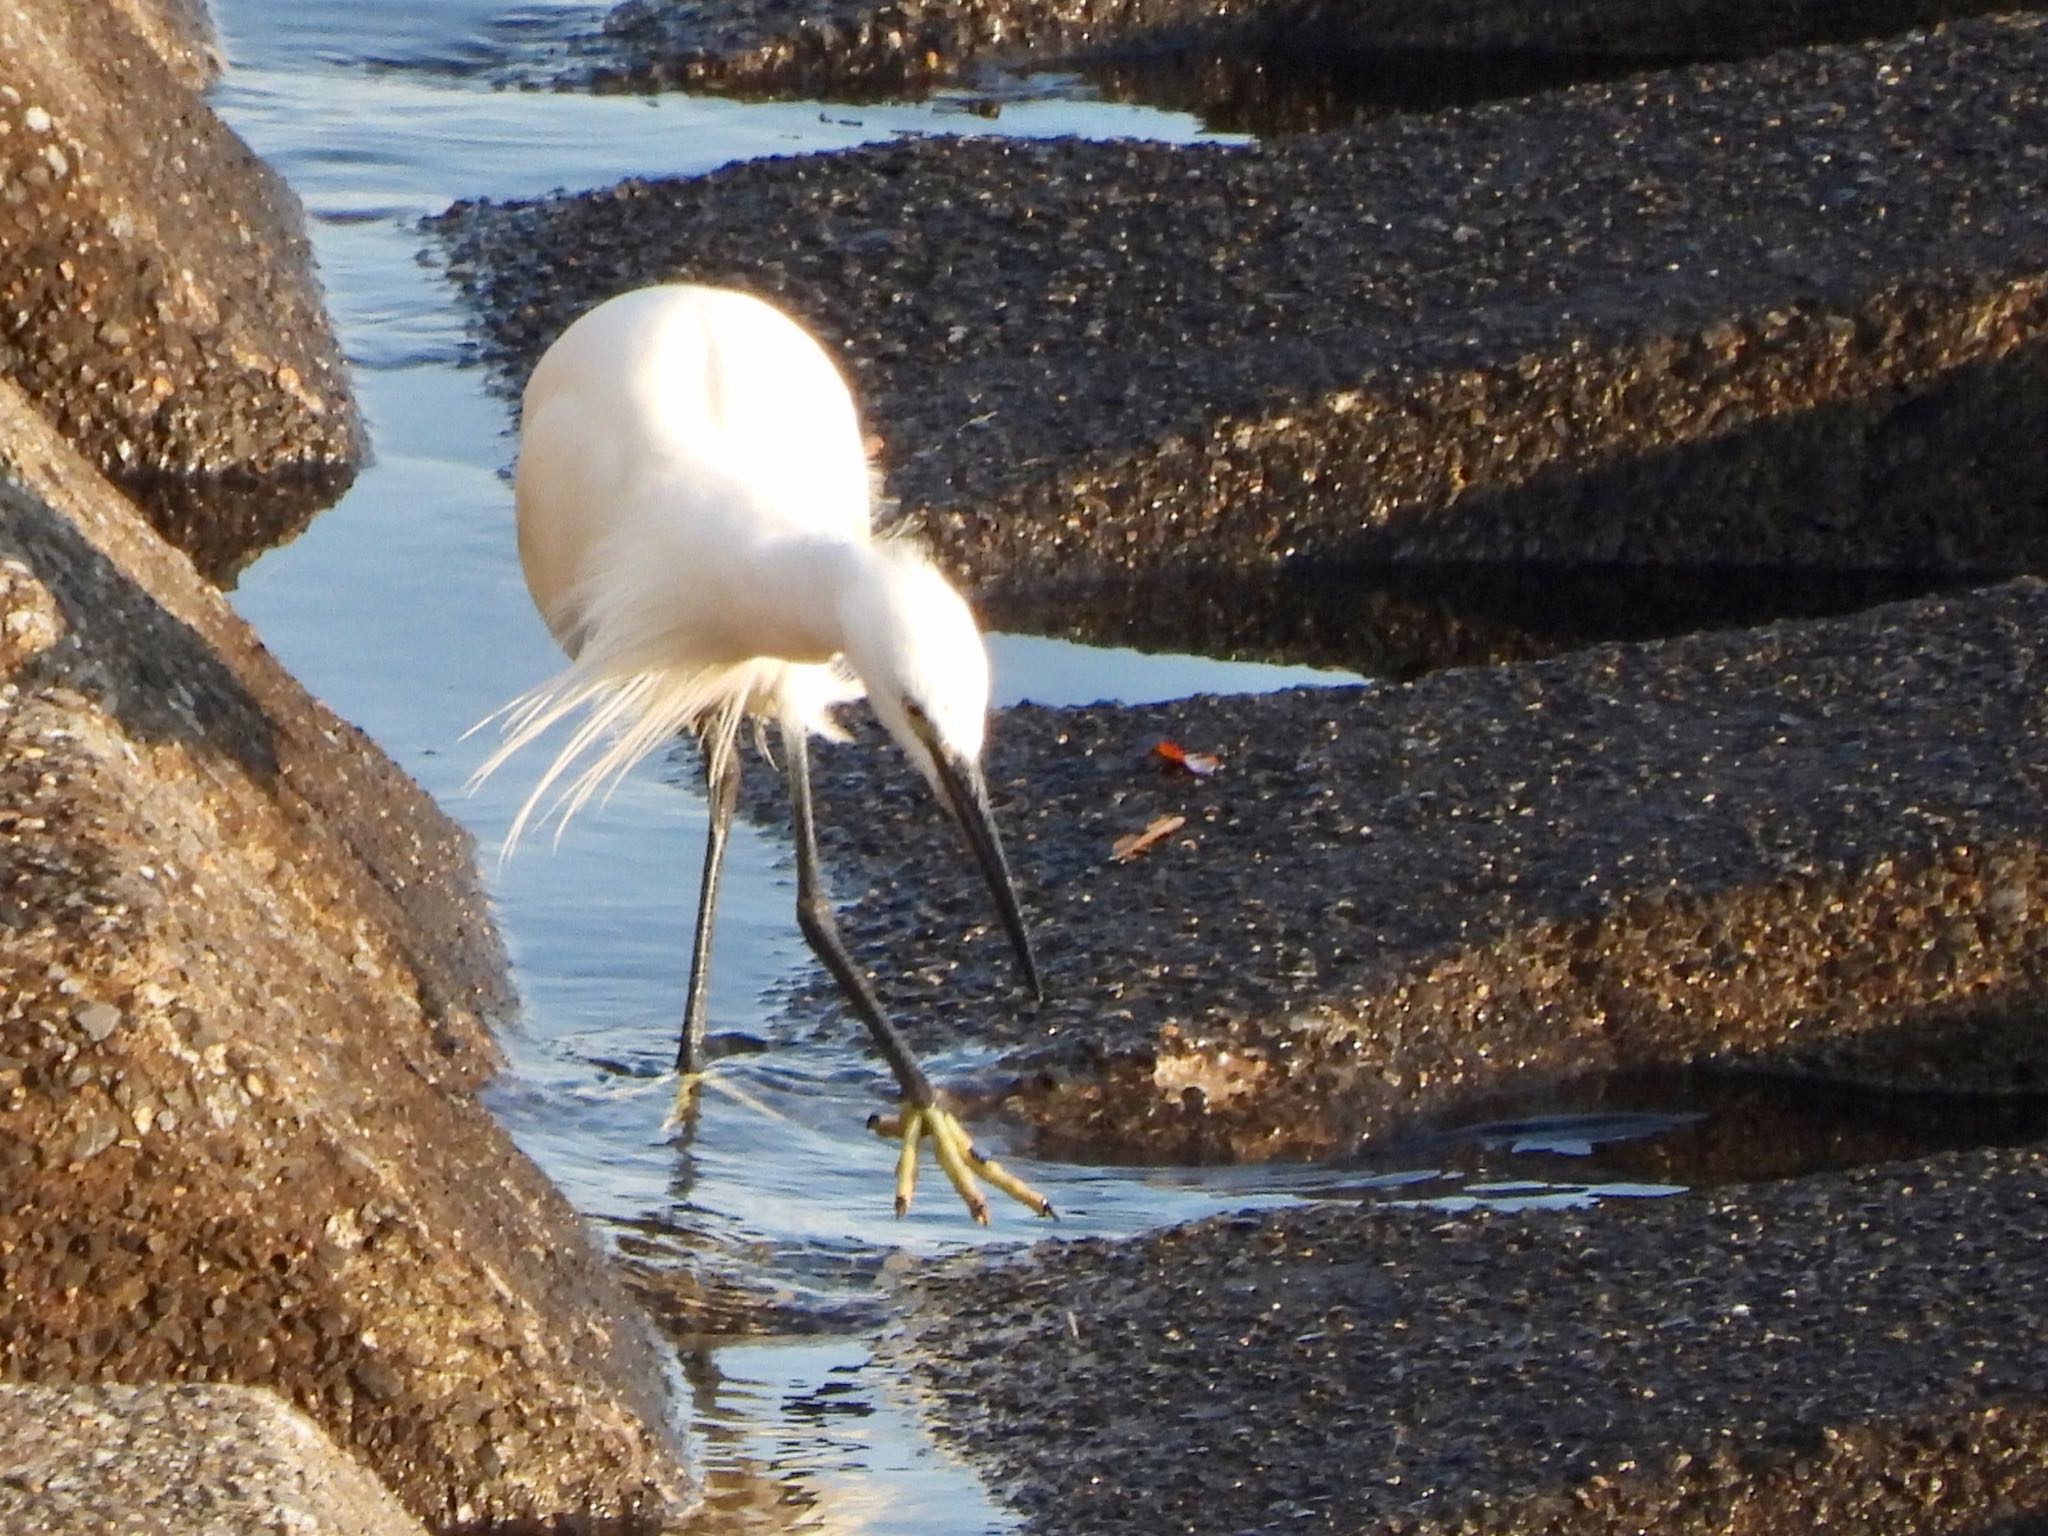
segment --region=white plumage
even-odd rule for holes
[[[728,753],[741,716],[793,721],[817,734],[840,736],[829,710],[864,691],[833,659],[845,648],[826,632],[819,590],[870,538],[870,477],[854,407],[836,367],[810,336],[774,308],[746,294],[702,287],[668,286],[629,292],[580,317],[544,355],[524,389],[516,497],[521,562],[532,600],[573,664],[507,708],[505,740],[478,773],[481,778],[573,713],[589,712],[522,806],[507,839],[514,846],[551,788],[581,760],[556,806],[561,822],[675,734],[709,725],[707,751]]]
[[[904,1088],[908,1144],[929,1133],[950,1175],[978,1162],[844,953],[817,875],[805,747],[810,734],[844,739],[831,711],[862,694],[959,823],[984,873],[1034,993],[1038,980],[979,769],[989,691],[987,654],[967,604],[917,549],[872,537],[874,486],[857,413],[841,372],[813,337],[773,306],[740,292],[671,284],[624,294],[579,317],[544,354],[524,390],[516,494],[520,559],[532,600],[571,661],[564,671],[506,706],[503,740],[477,778],[574,715],[581,717],[513,821],[508,850],[545,803],[562,824],[645,755],[692,731],[703,745],[713,810],[679,1067],[694,1072],[701,1040],[712,909],[736,781],[735,739],[743,719],[781,732],[796,813],[800,922],[868,1025]]]

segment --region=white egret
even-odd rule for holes
[[[899,1214],[910,1201],[922,1136],[978,1221],[988,1219],[976,1172],[1045,1216],[1045,1199],[975,1152],[842,945],[819,870],[807,752],[809,735],[845,740],[830,710],[862,695],[962,828],[1035,996],[1040,983],[979,766],[989,693],[987,652],[967,604],[918,550],[871,536],[874,485],[852,396],[834,361],[804,329],[770,304],[739,292],[678,283],[613,297],[573,322],[537,363],[523,395],[516,491],[519,552],[529,592],[571,665],[506,708],[503,741],[478,778],[573,713],[583,717],[514,820],[513,844],[553,786],[561,822],[682,730],[697,735],[707,775],[710,821],[677,1066],[686,1087],[701,1068],[708,972],[717,887],[738,786],[737,732],[748,720],[761,747],[771,724],[781,737],[796,840],[799,925],[888,1060],[902,1094],[897,1199]]]

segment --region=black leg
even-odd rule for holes
[[[936,1097],[929,1081],[902,1038],[885,1017],[873,993],[843,945],[823,886],[817,849],[808,762],[806,733],[800,728],[782,730],[792,804],[798,867],[797,914],[800,928],[815,954],[821,959],[868,1028],[877,1047],[890,1066],[907,1102],[924,1110],[936,1106]]]
[[[703,1070],[710,957],[717,897],[728,836],[736,807],[740,775],[738,758],[730,743],[722,754],[705,741],[704,750],[710,819],[708,828],[684,1018],[676,1065],[679,1073],[687,1075]]]

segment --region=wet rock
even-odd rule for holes
[[[1361,77],[1352,88],[1372,91],[1377,76],[1400,95],[1392,76],[1434,64],[1454,70],[1471,60],[1551,61],[1550,72],[1618,60],[1652,61],[1732,57],[1814,42],[1882,36],[2005,7],[1983,0],[1886,0],[1849,7],[1824,1],[1700,0],[1690,4],[1645,7],[1639,0],[1482,0],[1454,5],[1428,0],[1362,7],[1344,0],[885,0],[624,0],[606,18],[601,39],[585,40],[570,81],[610,88],[688,88],[861,97],[921,90],[999,67],[1019,69],[1107,59],[1140,61],[1198,51],[1272,72],[1306,60],[1331,75]]]
[[[211,589],[14,389],[0,379],[0,1379],[209,1381],[273,1387],[435,1527],[521,1520],[651,1523],[681,1491],[652,1337],[567,1206],[475,1101],[496,1060],[484,1024],[508,1005],[501,954],[473,875],[471,843],[367,740],[306,697]],[[491,1459],[457,1408],[466,1403],[483,1413]]]
[[[192,88],[203,49],[188,0],[138,0],[126,7],[0,1],[0,373],[24,390],[47,419],[149,508],[160,529],[216,579],[225,579],[257,551],[291,534],[345,485],[364,451],[363,429],[320,300],[296,198],[217,119]]]
[[[1026,1530],[1105,1536],[1112,1532],[1718,1532],[1730,1530],[1997,1531],[2028,1529],[2048,1496],[2037,1447],[2048,1423],[2036,1342],[2048,1276],[2048,1160],[2038,1145],[1657,1201],[1610,1201],[1593,1210],[1463,1214],[1332,1205],[1220,1219],[1122,1242],[1044,1243],[1018,1263],[954,1262],[915,1287],[919,1308],[895,1353],[913,1360],[944,1430],[1023,1514]]]
[[[607,15],[600,38],[585,40],[576,50],[584,60],[567,71],[568,82],[615,90],[679,88],[870,98],[921,91],[961,77],[981,63],[1055,59],[1076,52],[1232,34],[1256,22],[1269,8],[1259,0],[893,0],[879,6],[860,0],[736,0],[707,6],[659,0],[626,0]]]
[[[290,1532],[294,1536],[422,1536],[423,1529],[393,1497],[302,1414],[271,1392],[232,1386],[34,1386],[0,1385],[0,1524],[45,1536],[96,1536],[115,1530],[178,1536],[215,1531]]]
[[[2048,588],[2026,580],[1971,595],[1878,608],[1857,617],[1591,650],[1554,661],[1437,673],[1412,685],[1082,709],[1013,708],[993,723],[989,774],[1046,980],[1046,1004],[1021,1004],[1006,947],[944,816],[870,728],[866,750],[822,752],[815,775],[837,897],[883,996],[925,1050],[970,1039],[1007,1048],[1012,1110],[1031,1124],[1043,1149],[1098,1159],[1194,1161],[1328,1155],[1507,1090],[1619,1070],[1738,1064],[1905,1088],[2027,1093],[2048,1083],[2040,1019],[2048,989],[2040,759]],[[1163,739],[1222,759],[1209,778],[1170,773],[1152,750]],[[1141,856],[1117,862],[1116,841],[1173,816],[1184,824]],[[840,1018],[829,984],[815,981],[798,1006],[805,1016]],[[754,772],[757,813],[782,818],[778,791]]]
[[[2048,235],[2037,215],[2041,144],[2048,139],[2048,26],[2022,16],[1866,47],[1805,50],[1256,147],[933,139],[767,162],[535,203],[461,205],[439,222],[451,263],[483,315],[489,356],[515,379],[575,314],[623,287],[679,276],[751,287],[788,303],[843,352],[906,518],[1005,615],[1076,624],[1066,592],[1170,571],[1332,569],[1391,559],[2013,572],[2041,564],[2048,459],[2008,451],[2039,434],[2048,400]]]

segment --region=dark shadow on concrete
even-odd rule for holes
[[[1401,1166],[1403,1157],[1437,1157],[1477,1178],[1511,1176],[1566,1184],[1634,1180],[1702,1187],[1797,1177],[1986,1146],[2019,1146],[2048,1138],[2048,1092],[1952,1093],[1891,1090],[1787,1073],[1704,1068],[1620,1073],[1499,1095],[1471,1105],[1451,1122],[1391,1139],[1374,1152],[1375,1165]],[[1573,1142],[1585,1145],[1583,1154],[1556,1150]]]
[[[1821,617],[2000,577],[2048,571],[2048,455],[2013,451],[2048,431],[2048,344],[2032,344],[2002,358],[1958,366],[1925,388],[1901,388],[1743,424],[1700,441],[1540,470],[1518,484],[1490,486],[1434,504],[1413,500],[1382,524],[1344,529],[1333,516],[1289,525],[1297,553],[1264,566],[1162,559],[1142,576],[1097,574],[1048,583],[1029,562],[982,589],[981,610],[993,626],[1152,649],[1345,667],[1378,677],[1407,678],[1439,667],[1534,659],[1602,641],[1645,639],[1794,618]],[[1354,447],[1331,446],[1335,472],[1370,494],[1369,456],[1381,443],[1372,435]]]
[[[297,537],[319,513],[335,504],[356,478],[360,464],[328,461],[268,474],[241,472],[205,477],[147,473],[122,477],[122,483],[160,534],[190,557],[202,576],[222,589],[232,588],[239,574],[264,553]]]
[[[2043,1508],[1997,1520],[1978,1527],[1973,1536],[2048,1536],[2048,1508]]]
[[[233,761],[258,782],[274,786],[279,776],[279,745],[272,720],[208,640],[173,615],[101,552],[66,518],[39,502],[19,485],[0,475],[0,555],[19,560],[48,591],[59,609],[64,632],[56,644],[28,660],[17,680],[27,690],[43,684],[84,690],[137,741],[174,741]]]
[[[1237,46],[1170,46],[1118,52],[1077,61],[1077,74],[1107,100],[1191,113],[1210,132],[1263,136],[1340,130],[1399,113],[1426,113],[1627,76],[1661,64],[1687,61],[1602,54],[1562,55],[1519,49],[1480,51],[1397,49],[1382,51],[1324,51],[1305,41],[1270,34],[1246,36]]]
[[[2048,342],[2035,341],[1998,358],[1963,363],[1928,381],[1904,381],[1820,406],[1737,422],[1725,431],[1641,453],[1615,452],[1583,468],[1557,463],[1512,486],[1495,484],[1332,542],[1340,558],[1512,557],[1520,550],[1640,563],[1793,564],[1872,569],[1944,571],[1986,577],[2035,573],[2048,566],[2048,455],[2015,451],[2015,445],[2038,442],[2048,427]]]
[[[1986,12],[2027,8],[2025,0],[1725,0],[1646,7],[1634,0],[1383,0],[1369,7],[1352,0],[1123,0],[1115,6],[1079,6],[1044,0],[926,0],[911,8],[851,0],[623,0],[595,33],[570,38],[563,84],[605,91],[714,90],[741,96],[814,96],[852,103],[921,94],[961,82],[981,91],[991,111],[1020,93],[1007,74],[1077,69],[1108,96],[1194,112],[1213,128],[1271,134],[1351,125],[1396,111],[1422,112],[1606,79],[1665,65],[1744,59],[1782,48],[1871,40]]]
[[[1226,28],[1182,28],[1123,35],[1081,55],[1078,73],[1107,98],[1192,113],[1211,131],[1267,136],[1348,128],[1396,113],[1429,113],[1682,65],[1734,62],[1779,48],[1863,42],[1980,13],[2040,8],[1994,0],[1882,0],[1878,3],[1769,4],[1740,0],[1717,6],[1657,8],[1588,3],[1549,7],[1547,16],[1511,3],[1438,8],[1360,7],[1351,0],[1300,0],[1259,11]]]
[[[1966,584],[1957,578],[1912,571],[1865,572],[1781,567],[1677,567],[1468,562],[1408,562],[1357,566],[1292,564],[1258,571],[1200,569],[996,594],[982,604],[982,617],[992,628],[1046,633],[1091,644],[1353,670],[1373,678],[1404,681],[1445,667],[1510,663],[1556,655],[1601,642],[1641,640],[1797,618],[1827,617]]]

